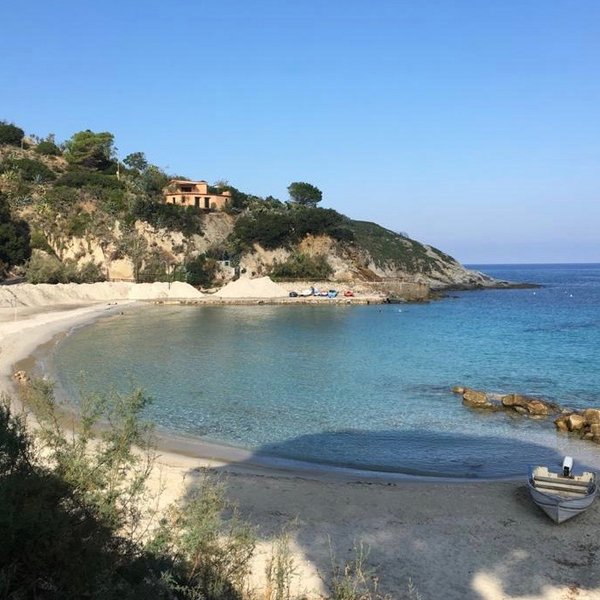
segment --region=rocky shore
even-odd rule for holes
[[[456,385],[452,390],[453,393],[461,395],[463,404],[470,408],[491,411],[502,411],[514,413],[533,418],[542,418],[555,416],[554,423],[558,431],[571,433],[577,435],[581,438],[600,444],[600,408],[589,408],[579,411],[564,407],[544,399],[518,394],[499,394],[482,391]]]

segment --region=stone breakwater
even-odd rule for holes
[[[459,386],[452,388],[453,393],[461,395],[463,403],[467,407],[491,411],[504,411],[534,418],[542,418],[555,416],[554,423],[558,431],[572,433],[584,439],[600,444],[600,408],[590,408],[580,411],[576,411],[546,400],[519,394],[510,394],[502,395]]]

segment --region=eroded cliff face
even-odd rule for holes
[[[455,289],[468,289],[497,286],[501,283],[480,272],[467,269],[455,260],[429,246],[420,244],[419,252],[427,256],[422,271],[408,268],[391,260],[382,263],[377,261],[367,250],[355,244],[340,243],[327,236],[308,236],[294,248],[280,248],[268,251],[256,244],[251,251],[244,254],[240,262],[240,267],[252,275],[264,275],[269,273],[275,263],[285,262],[293,253],[300,252],[312,257],[325,256],[333,270],[332,280],[340,282],[378,282],[395,280],[414,283],[424,283],[432,290]]]

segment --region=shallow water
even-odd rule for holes
[[[111,385],[123,390],[140,383],[156,400],[146,413],[165,431],[246,447],[263,454],[378,470],[472,477],[495,477],[523,473],[530,462],[559,462],[561,454],[572,453],[580,462],[600,468],[600,447],[557,434],[551,421],[534,421],[501,413],[482,414],[463,407],[459,398],[448,391],[454,385],[466,385],[479,389],[540,395],[572,407],[600,406],[600,265],[536,266],[485,267],[485,272],[501,278],[542,283],[546,288],[453,293],[449,299],[424,305],[354,306],[151,306],[92,324],[74,333],[58,345],[51,357],[60,383],[72,395],[83,379],[86,389],[101,389]]]

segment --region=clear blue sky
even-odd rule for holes
[[[541,262],[600,261],[600,2],[596,0],[422,0],[402,1],[238,0],[105,1],[99,2],[32,0],[1,3],[0,15],[0,118],[15,122],[31,134],[55,133],[60,141],[85,128],[114,133],[121,158],[131,151],[144,151],[150,161],[180,175],[212,181],[223,178],[244,191],[286,199],[290,181],[309,181],[324,191],[324,204],[357,219],[373,220],[445,250],[464,262]]]

